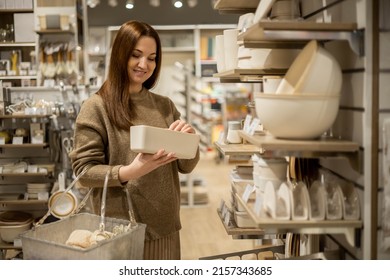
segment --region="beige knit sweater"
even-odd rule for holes
[[[146,239],[158,239],[181,229],[179,210],[180,210],[180,190],[179,173],[190,173],[195,167],[199,160],[199,149],[194,159],[184,160],[178,160],[158,168],[148,174],[128,182],[124,187],[118,179],[118,171],[121,166],[131,163],[137,154],[130,150],[130,132],[118,129],[111,124],[104,108],[102,99],[98,94],[94,94],[83,103],[76,121],[74,150],[70,153],[73,170],[77,176],[86,167],[90,168],[80,180],[80,184],[84,187],[100,187],[94,190],[93,198],[94,212],[100,216],[101,192],[106,172],[110,169],[109,188],[107,193],[106,216],[128,219],[128,205],[123,187],[129,188],[137,222],[146,224]],[[141,93],[132,95],[132,100],[135,105],[137,116],[133,121],[133,125],[148,125],[157,127],[166,128],[173,122],[179,118],[180,114],[171,100],[167,97],[155,94],[145,89]]]

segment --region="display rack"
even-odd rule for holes
[[[345,40],[349,42],[351,48],[357,55],[364,55],[364,32],[357,30],[357,23],[344,23],[340,22],[336,23],[319,22],[299,21],[291,22],[263,20],[251,26],[244,32],[238,35],[238,41],[242,41],[245,47],[281,48],[300,48],[306,44],[310,40],[326,41],[335,40]]]
[[[357,23],[342,22],[332,23],[301,20],[297,21],[274,21],[266,19],[257,22],[245,29],[238,35],[237,43],[247,48],[267,48],[300,49],[311,40],[316,40],[322,43],[330,41],[347,41],[354,52],[360,56],[364,56],[364,36],[363,31],[357,29]],[[220,143],[215,143],[218,150],[227,156],[242,155],[248,156],[256,154],[267,157],[296,157],[307,158],[344,157],[348,158],[354,167],[360,164],[358,143],[337,139],[324,137],[313,140],[296,140],[278,139],[265,132],[252,135],[240,130],[239,134],[243,140],[243,144],[232,145]],[[234,194],[237,201],[246,211],[258,228],[269,234],[287,233],[302,234],[343,234],[349,244],[355,247],[359,240],[359,233],[364,223],[360,220],[353,221],[347,220],[331,220],[317,221],[309,220],[299,221],[291,220],[285,221],[258,217],[253,209],[254,202],[245,203],[239,194]],[[238,68],[213,75],[222,82],[246,82],[261,83],[263,75],[284,75],[287,71],[276,73],[271,69],[242,69]],[[250,12],[254,13],[261,0],[247,1],[218,0],[213,8],[222,13],[233,13],[244,14]]]
[[[325,220],[321,221],[307,220],[287,220],[289,221],[270,219],[260,218],[253,210],[254,206],[254,202],[244,202],[240,195],[235,194],[236,199],[244,208],[255,223],[260,228],[266,233],[272,234],[292,232],[292,233],[307,234],[344,234],[348,242],[353,246],[355,246],[355,231],[362,228],[363,224],[361,220]]]

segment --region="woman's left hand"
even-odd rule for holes
[[[180,120],[176,120],[176,121],[172,123],[169,127],[170,130],[172,130],[181,132],[190,133],[194,134],[195,132],[194,128],[190,127],[192,126],[190,125],[184,121]]]

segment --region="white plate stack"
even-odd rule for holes
[[[51,184],[49,183],[28,183],[27,186],[27,191],[28,199],[31,200],[39,200],[37,199],[45,200],[42,198],[46,198],[47,199],[51,188]]]

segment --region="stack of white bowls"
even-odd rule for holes
[[[260,192],[264,192],[265,184],[270,181],[275,187],[279,187],[282,182],[286,180],[287,176],[287,168],[288,164],[285,158],[267,158],[261,157],[257,155],[253,155],[251,159],[253,163],[253,180],[256,187]]]
[[[296,58],[281,81],[274,94],[256,93],[255,98],[256,113],[263,125],[265,130],[269,131],[272,135],[278,138],[297,139],[314,139],[319,137],[331,127],[337,116],[338,111],[342,81],[342,74],[340,66],[337,61],[329,52],[319,45],[317,41],[313,40],[306,45]]]

